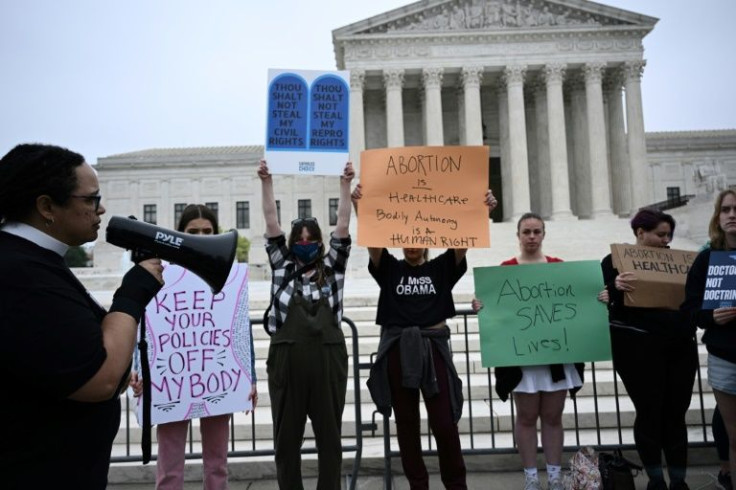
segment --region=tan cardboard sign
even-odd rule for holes
[[[483,248],[490,247],[488,207],[484,203],[489,181],[489,148],[485,146],[448,146],[444,147],[406,147],[366,150],[361,153],[361,181],[363,194],[359,204],[358,244],[367,247],[410,248]]]
[[[690,251],[622,244],[611,244],[611,249],[613,265],[619,272],[632,272],[636,274],[635,291],[624,293],[624,302],[626,306],[661,308],[678,310],[685,297],[685,285],[687,274],[697,254],[697,251]]]

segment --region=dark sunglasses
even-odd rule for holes
[[[99,208],[102,196],[100,195],[70,195],[69,197],[75,198],[82,199],[86,200],[86,202],[95,204],[94,205],[94,209],[96,213],[97,212]]]
[[[291,221],[291,224],[292,228],[306,223],[310,223],[318,224],[317,219],[314,217],[308,217],[304,218],[298,218]]]

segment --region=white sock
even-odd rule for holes
[[[547,464],[546,467],[548,478],[548,480],[552,480],[556,479],[560,477],[561,469],[561,465],[553,465]]]
[[[524,468],[524,472],[525,476],[527,479],[531,479],[538,480],[538,472],[536,467],[531,467],[533,468]]]

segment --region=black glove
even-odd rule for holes
[[[161,288],[162,284],[150,273],[140,265],[134,265],[124,276],[121,285],[114,294],[110,312],[121,312],[131,315],[138,323],[145,311],[145,307]]]

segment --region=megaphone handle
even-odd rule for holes
[[[151,252],[147,250],[138,248],[139,249],[131,249],[131,261],[136,264],[138,264],[143,261],[157,256]]]
[[[145,312],[141,318],[140,331],[140,339],[138,344],[141,361],[141,368],[143,380],[142,417],[142,433],[141,444],[143,464],[149,463],[151,459],[151,386],[150,367],[148,357],[148,351],[146,337]]]

